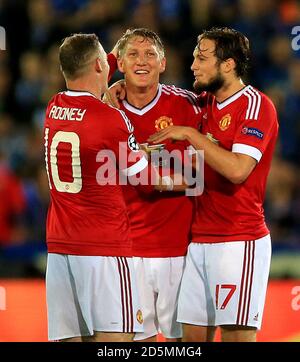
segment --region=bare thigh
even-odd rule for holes
[[[94,335],[92,336],[73,337],[60,340],[62,342],[132,342],[134,333],[118,333],[102,332],[94,331]]]
[[[253,327],[247,327],[231,325],[227,325],[229,326],[221,326],[221,336],[222,342],[256,342],[256,339],[257,329]]]
[[[207,327],[207,326],[192,325],[188,324],[183,324],[183,336],[182,341],[185,342],[211,342],[214,340],[215,330],[216,332],[216,327],[212,326]]]

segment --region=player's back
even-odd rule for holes
[[[115,167],[110,169],[113,184],[101,185],[97,182],[97,173],[101,164],[96,160],[100,150],[112,150],[118,159],[118,146],[123,136],[126,141],[129,133],[118,111],[104,104],[91,94],[87,92],[76,92],[70,91],[57,94],[49,103],[46,113],[45,132],[46,165],[49,181],[51,200],[48,213],[47,227],[48,252],[82,255],[123,256],[131,256],[131,242],[128,231],[129,225],[126,209],[121,188],[114,180],[117,172]]]

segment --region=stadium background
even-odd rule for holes
[[[273,243],[273,256],[271,268],[271,279],[268,291],[263,328],[259,335],[259,341],[275,341],[300,340],[300,192],[299,181],[300,151],[300,50],[292,48],[292,29],[300,24],[300,2],[294,0],[81,0],[0,0],[0,24],[6,31],[6,50],[0,50],[0,327],[0,341],[37,341],[46,340],[46,315],[44,277],[46,258],[45,233],[45,220],[48,202],[48,185],[44,167],[43,135],[42,131],[44,111],[47,103],[53,94],[64,89],[64,82],[59,70],[57,52],[61,39],[73,32],[95,32],[108,52],[127,27],[148,27],[158,32],[165,44],[167,60],[167,69],[162,78],[162,82],[192,89],[193,76],[190,67],[197,36],[204,29],[214,26],[231,26],[243,32],[250,39],[253,54],[252,67],[247,81],[270,96],[277,108],[280,122],[280,135],[269,179],[265,206],[267,223],[271,231]],[[119,78],[121,74],[116,74],[114,80]]]

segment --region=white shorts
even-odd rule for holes
[[[186,260],[186,266],[183,274],[178,305],[178,321],[183,323],[197,325],[208,326],[231,325],[250,326],[260,329],[261,325],[270,266],[271,254],[271,243],[270,234],[262,238],[250,241],[215,243],[190,243]]]
[[[177,315],[178,294],[182,276],[185,257],[151,258],[133,257],[137,277],[137,281],[144,320],[144,333],[136,333],[134,340],[142,340],[156,335],[160,332],[167,338],[182,338],[182,329],[181,324],[176,321]]]
[[[130,333],[143,331],[142,318],[136,284],[132,258],[118,257],[86,256],[80,256],[56,254],[49,253],[46,274],[46,284],[48,319],[48,330],[49,340],[56,340],[79,336],[92,336],[94,331],[107,332],[117,332]]]

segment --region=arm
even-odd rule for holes
[[[248,177],[257,164],[255,159],[247,155],[232,152],[224,149],[215,144],[195,129],[188,127],[183,127],[171,126],[151,136],[148,140],[154,143],[159,143],[166,139],[182,140],[186,140],[197,150],[204,150],[205,161],[210,167],[235,184],[242,184]]]
[[[186,183],[182,175],[180,174],[175,174],[168,176],[161,177],[156,170],[157,174],[157,185],[154,186],[154,189],[161,192],[166,191],[180,192],[184,191],[189,187]]]
[[[149,153],[141,149],[132,132],[133,128],[125,113],[118,110],[115,110],[109,113],[115,112],[114,116],[121,121],[118,127],[110,128],[107,132],[107,137],[111,142],[109,151],[108,149],[109,154],[114,153],[117,157],[118,166],[120,171],[119,180],[121,185],[125,185],[129,182],[132,186],[136,186],[143,192],[147,193],[155,190],[160,191],[184,191],[188,186],[181,175],[160,176],[158,169],[149,161]],[[99,163],[103,158],[110,158],[103,150]],[[116,138],[121,141],[116,142]],[[114,160],[114,155],[110,157]]]
[[[113,75],[117,69],[118,68],[117,63],[117,58],[114,52],[115,47],[112,52],[107,55],[107,59],[110,69],[109,68],[108,82],[110,81]]]

